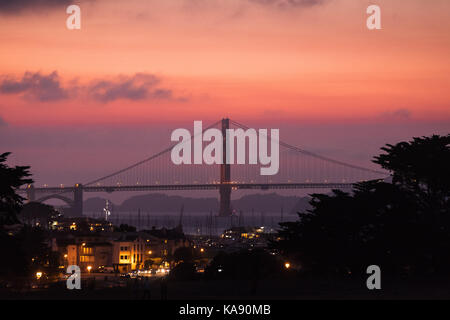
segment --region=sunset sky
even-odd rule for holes
[[[212,122],[228,117],[255,127],[279,128],[281,137],[293,144],[343,160],[371,166],[370,159],[383,144],[433,133],[448,133],[450,128],[450,0],[373,1],[353,0],[177,0],[3,1],[0,5],[0,151],[13,151],[11,161],[32,166],[37,182],[50,184],[73,183],[98,176],[147,156],[170,143],[170,131],[181,126],[192,128],[193,120]],[[81,30],[67,30],[65,8],[72,2],[81,6]],[[366,7],[374,3],[381,7],[382,30],[367,30],[366,25]],[[98,163],[106,157],[107,163]]]

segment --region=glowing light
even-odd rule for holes
[[[200,251],[203,252],[204,252],[204,248],[201,248]]]
[[[36,278],[39,280],[42,276],[42,272],[36,272]]]
[[[108,221],[108,218],[111,214],[111,210],[109,208],[109,202],[110,201],[106,200],[106,205],[104,209],[103,207],[103,210],[105,214],[105,220]]]
[[[289,269],[291,265],[290,264],[289,262],[286,262],[284,265],[286,269]]]
[[[88,273],[89,272],[90,272],[92,268],[92,266],[87,266]]]

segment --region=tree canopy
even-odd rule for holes
[[[387,153],[375,157],[374,162],[380,165],[392,173],[393,183],[410,190],[416,194],[423,202],[423,204],[428,206],[426,209],[432,212],[438,212],[443,209],[448,208],[449,203],[450,191],[450,135],[444,136],[433,135],[430,137],[413,138],[413,140],[408,142],[402,142],[395,145],[388,144],[381,149]]]
[[[18,214],[22,210],[24,198],[19,195],[17,191],[22,185],[32,183],[31,175],[28,166],[17,166],[11,167],[6,164],[6,160],[10,153],[0,154],[0,250],[7,261],[0,264],[0,277],[21,276],[28,275],[36,269],[49,264],[50,253],[46,244],[46,236],[44,230],[25,225],[18,229],[13,225],[19,223]],[[47,210],[53,210],[49,206]],[[40,207],[45,205],[37,205]]]
[[[336,190],[329,194],[313,194],[311,202],[312,209],[299,213],[299,221],[282,223],[278,235],[278,240],[271,245],[296,261],[306,270],[321,273],[348,274],[356,273],[363,274],[367,266],[374,264],[380,265],[384,271],[397,274],[402,273],[413,274],[446,272],[450,266],[450,210],[449,206],[450,148],[450,136],[434,136],[418,138],[382,148],[386,153],[375,157],[374,161],[392,172],[392,183],[373,181],[357,184],[351,194]]]
[[[39,225],[47,229],[51,220],[58,218],[59,214],[54,208],[53,206],[42,203],[36,202],[30,202],[22,206],[23,208],[18,216],[20,220],[24,223],[31,224],[34,222],[39,222]]]
[[[6,164],[7,159],[10,154],[9,152],[0,154],[0,226],[18,223],[17,213],[21,210],[24,198],[19,195],[17,191],[23,184],[29,184],[33,182],[30,178],[29,167],[27,166],[17,166],[11,167]]]

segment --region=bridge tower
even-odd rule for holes
[[[72,210],[72,216],[82,216],[83,214],[83,185],[78,183],[74,185],[74,202]]]
[[[35,191],[34,185],[33,184],[29,184],[27,187],[26,191],[27,197],[28,202],[31,202],[36,200]]]
[[[229,120],[230,119],[226,118],[222,120],[222,125],[223,147],[223,164],[221,164],[220,175],[220,181],[221,185],[219,190],[220,196],[220,203],[219,216],[231,216],[232,212],[231,207],[231,184],[230,186],[231,178],[231,171],[230,164],[227,164],[227,152],[228,148],[227,144],[226,133],[227,129],[229,129]]]

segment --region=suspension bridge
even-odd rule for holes
[[[279,172],[272,176],[262,176],[259,172],[259,166],[246,164],[227,164],[225,160],[227,155],[227,146],[225,138],[223,144],[223,164],[181,165],[174,165],[169,156],[175,143],[165,149],[127,167],[97,179],[75,184],[70,187],[37,187],[30,185],[20,191],[26,194],[28,201],[34,201],[43,202],[50,199],[59,199],[67,203],[71,207],[72,215],[83,215],[83,192],[92,192],[157,191],[184,190],[218,190],[220,198],[219,216],[228,216],[232,215],[231,200],[232,191],[253,189],[258,190],[281,189],[343,189],[350,188],[356,183],[369,180],[383,179],[387,177],[388,173],[367,168],[323,156],[286,143],[280,140]],[[219,128],[222,132],[222,136],[226,137],[226,130],[232,127],[248,130],[248,127],[230,119],[223,119],[205,128],[203,132],[211,128]]]

